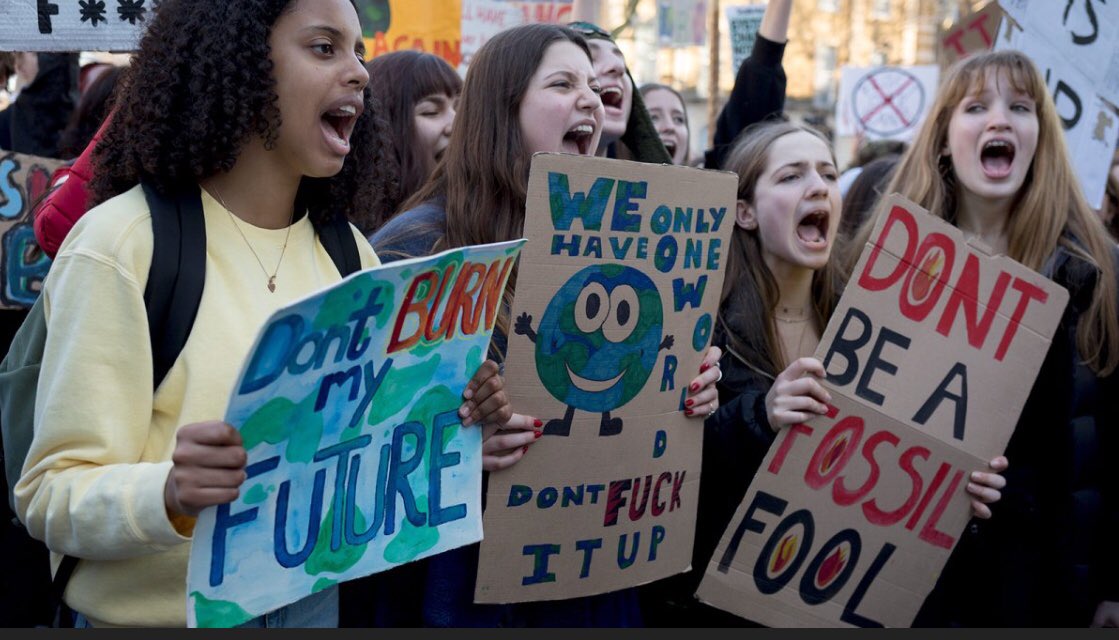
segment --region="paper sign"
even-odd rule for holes
[[[476,601],[488,603],[560,599],[602,593],[637,585],[684,571],[689,566],[694,535],[702,445],[702,421],[684,416],[684,398],[707,350],[718,304],[736,201],[737,179],[733,173],[556,154],[537,154],[532,162],[524,231],[529,240],[520,266],[506,369],[507,392],[515,409],[544,421],[543,435],[516,466],[489,476]]]
[[[486,41],[501,31],[516,26],[532,23],[549,23],[564,24],[572,21],[573,0],[462,0],[461,28],[462,32],[462,60],[459,70],[464,73],[472,58]]]
[[[670,47],[682,47],[703,45],[706,39],[707,4],[705,0],[658,0],[657,7],[658,41],[661,46]]]
[[[939,69],[935,64],[905,67],[887,66],[866,68],[842,67],[839,98],[836,109],[837,134],[841,136],[864,135],[868,140],[891,139],[908,141],[914,137],[931,108],[937,85]]]
[[[1067,56],[1078,52],[1068,47],[1058,47],[1050,37],[1057,37],[1032,25],[1024,31],[1007,19],[1004,23],[995,50],[1016,49],[1030,57],[1040,70],[1052,95],[1065,132],[1065,140],[1085,197],[1091,207],[1100,208],[1104,198],[1112,154],[1119,140],[1119,113],[1114,105],[1106,102],[1105,85],[1093,79],[1094,71],[1106,65],[1108,60],[1097,47],[1085,48],[1075,59]],[[1031,25],[1037,21],[1028,13],[1024,19]],[[1100,25],[1101,31],[1111,26]],[[1071,38],[1066,31],[1065,38]]]
[[[941,33],[939,44],[940,59],[944,68],[959,60],[977,52],[986,51],[991,49],[998,34],[1002,13],[997,0],[991,0],[980,10],[963,17]]]
[[[730,6],[726,8],[727,21],[733,59],[733,69],[736,74],[743,62],[752,52],[757,35],[765,10],[765,5],[748,5],[744,6]]]
[[[784,430],[771,448],[714,555],[698,593],[701,600],[763,624],[774,626],[909,626],[934,585],[970,515],[970,501],[965,492],[968,474],[1005,450],[1069,298],[1065,289],[1005,256],[992,257],[981,247],[969,244],[960,231],[895,194],[887,201],[888,215],[880,217],[815,354],[827,369],[826,387],[833,399],[829,415]]]
[[[129,51],[135,49],[150,17],[156,0],[6,0],[0,3],[0,51]]]
[[[0,269],[2,284],[0,291],[0,309],[18,309],[31,307],[40,294],[42,283],[50,267],[51,260],[38,246],[32,225],[31,209],[48,190],[52,173],[62,165],[62,161],[3,151],[0,155],[0,237],[2,248],[0,255]]]
[[[1114,105],[1119,105],[1119,4],[1102,0],[1028,1],[1004,2],[1004,9],[1022,29],[1026,31],[1030,40],[1041,40],[1056,51],[1060,57],[1087,76],[1100,95]]]
[[[329,586],[478,541],[481,537],[481,429],[462,428],[457,413],[466,383],[484,360],[506,282],[523,241],[459,249],[363,271],[274,313],[261,331],[233,391],[225,419],[240,430],[249,456],[246,480],[236,501],[202,511],[195,528],[188,572],[188,620],[191,627],[229,627],[274,610]]]
[[[372,57],[399,50],[414,50],[432,53],[444,59],[453,67],[457,67],[461,60],[461,0],[356,0],[368,57]]]

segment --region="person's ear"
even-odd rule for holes
[[[745,201],[746,200],[737,200],[736,213],[736,225],[747,230],[756,230],[758,226],[756,215],[754,208]]]

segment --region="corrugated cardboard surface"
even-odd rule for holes
[[[971,512],[965,488],[970,470],[984,469],[988,460],[1004,451],[1069,298],[1066,290],[1005,256],[994,257],[954,227],[894,194],[889,201],[891,215],[880,218],[815,354],[823,361],[840,335],[854,341],[862,325],[854,320],[841,335],[840,328],[852,309],[862,313],[872,327],[864,344],[854,351],[859,362],[848,382],[834,383],[847,367],[845,356],[834,356],[827,369],[836,418],[817,417],[794,435],[783,465],[769,471],[790,431],[779,435],[722,540],[698,593],[703,601],[770,626],[909,625],[932,588]],[[844,528],[854,531],[859,543],[848,542],[831,567],[850,572],[825,599],[813,599],[813,581],[801,582],[816,555],[831,556],[825,543]],[[898,522],[871,521],[866,503],[873,499],[882,511],[896,511],[917,493],[921,496]],[[869,275],[887,279],[900,264],[908,272],[881,290],[867,289],[861,279],[873,254],[876,258]],[[803,508],[816,528],[810,542],[803,523],[781,530],[780,523]],[[804,548],[802,565],[771,565],[784,538],[792,558]],[[778,514],[752,507],[763,493],[788,502]],[[720,570],[719,563],[748,514],[754,523],[742,530],[731,564]],[[847,491],[870,486],[865,495],[838,504],[834,492],[840,477]],[[947,392],[922,425],[914,418],[941,386]],[[968,260],[977,276],[971,296],[962,294],[961,275]],[[837,446],[839,438],[825,441],[827,432],[847,417],[847,446]],[[768,580],[783,577],[790,572],[789,581],[770,595],[761,593]],[[963,392],[963,379],[952,372],[965,370],[968,387],[966,411],[955,411]],[[959,310],[945,315],[949,301],[957,290],[962,295]],[[887,544],[896,547],[874,572],[871,568]],[[894,434],[869,443],[872,435],[882,430]],[[866,366],[879,343],[877,367]],[[990,315],[985,340],[977,328]],[[970,330],[964,310],[974,301]],[[924,448],[910,453],[907,465],[901,461],[911,447]],[[936,481],[942,464],[949,464],[940,482]],[[878,480],[870,485],[873,467],[879,470]],[[1004,283],[1002,298],[991,294]],[[942,248],[926,252],[921,247],[936,245]],[[828,481],[812,483],[817,474]],[[935,514],[943,497],[943,512]]]
[[[624,422],[620,434],[600,435],[601,411],[576,407],[568,436],[545,435],[533,444],[524,458],[511,469],[490,474],[476,600],[481,603],[560,599],[606,592],[658,579],[688,569],[694,532],[702,442],[703,420],[686,418],[681,405],[687,385],[697,373],[710,337],[702,332],[695,338],[697,324],[714,321],[734,217],[737,180],[731,173],[554,154],[535,155],[528,194],[525,234],[530,240],[522,252],[513,317],[529,314],[536,343],[525,335],[511,334],[505,375],[514,410],[547,421],[563,418],[569,406],[541,383],[541,366],[580,368],[578,362],[537,361],[541,340],[567,341],[580,332],[546,311],[567,280],[587,268],[615,265],[645,274],[652,281],[662,312],[643,305],[642,318],[662,327],[660,333],[634,348],[644,356],[649,344],[664,345],[664,336],[673,336],[672,347],[658,349],[652,368],[637,394],[609,412]],[[577,219],[566,232],[557,230],[552,221],[553,201],[549,192],[549,174],[565,174],[572,194],[588,193],[601,177],[613,181],[600,230],[586,229]],[[641,218],[630,231],[614,231],[620,182],[645,183],[645,196],[631,198],[629,214]],[[705,275],[706,287],[698,306],[675,311],[673,278],[694,284]],[[580,256],[552,255],[555,234],[582,236]],[[659,242],[676,243],[680,249],[673,270],[661,271],[654,257]],[[615,524],[606,524],[611,482],[615,483],[615,494],[624,498]],[[653,222],[662,204],[680,224],[666,230]],[[514,485],[531,489],[532,497],[520,506],[509,506]],[[610,381],[614,372],[600,362],[595,373],[580,369],[584,377]],[[601,239],[602,255],[582,255],[591,236]],[[607,338],[624,343],[623,334],[607,320],[603,330]],[[700,250],[700,262],[683,263],[688,242]],[[536,567],[537,550],[548,550],[546,567]],[[665,385],[666,362],[675,357],[675,372]],[[545,374],[554,392],[568,381]],[[614,298],[610,312],[616,322],[621,300]],[[693,209],[689,225],[676,213]],[[717,228],[711,210],[722,211]],[[621,257],[613,249],[627,246],[629,251]],[[646,245],[645,258],[636,255],[640,245]]]

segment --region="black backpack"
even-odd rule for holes
[[[193,183],[166,194],[145,183],[143,189],[151,214],[154,239],[152,261],[144,293],[153,358],[153,390],[158,387],[180,354],[191,332],[204,287],[206,250],[205,226],[199,187]],[[40,297],[33,306],[13,339],[7,355],[0,365],[0,425],[9,507],[15,513],[13,488],[18,480],[32,439],[36,389],[46,336],[45,318]],[[76,557],[64,556],[54,578],[50,579],[49,554],[42,543],[31,539],[14,516],[5,524],[4,539],[16,538],[15,543],[28,551],[22,555],[22,568],[4,567],[5,591],[47,591],[47,608],[30,617],[41,625],[72,626],[74,617],[61,598],[78,561]],[[342,216],[335,216],[330,222],[313,223],[318,238],[343,277],[361,269],[360,255],[350,225]],[[28,612],[7,612],[1,617],[28,620]]]

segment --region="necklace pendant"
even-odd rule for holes
[[[277,276],[271,276],[269,279],[267,286],[270,292],[274,292],[276,288],[275,281],[275,277]]]

